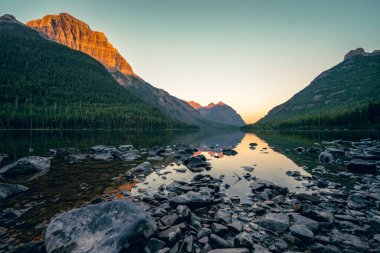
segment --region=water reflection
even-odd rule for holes
[[[214,177],[225,176],[224,182],[231,186],[226,192],[231,195],[238,195],[243,200],[248,200],[248,196],[251,192],[249,185],[250,181],[247,181],[243,176],[246,172],[243,167],[248,166],[254,167],[252,174],[258,178],[268,180],[274,183],[288,187],[292,191],[306,191],[302,183],[285,174],[287,170],[298,171],[303,175],[310,175],[303,168],[299,166],[286,156],[276,151],[256,135],[252,133],[243,134],[239,132],[233,134],[234,138],[222,139],[228,135],[219,135],[213,138],[208,137],[204,139],[198,137],[197,147],[200,151],[194,155],[204,154],[213,168],[209,171],[200,172],[203,174],[209,174]],[[141,184],[132,190],[132,194],[139,194],[139,190],[154,192],[163,184],[169,184],[173,181],[182,181],[189,182],[196,173],[186,170],[186,172],[177,172],[177,169],[186,168],[184,165],[170,165],[165,167],[158,173],[152,173],[145,180],[150,184]],[[222,152],[217,152],[211,151],[218,147],[228,148],[236,146],[237,155],[233,156],[223,156],[219,154]],[[248,148],[250,143],[257,143],[256,149],[252,149]],[[166,174],[163,180],[162,174]],[[219,158],[215,157],[217,153]],[[218,136],[223,138],[217,138]]]
[[[292,191],[305,191],[303,183],[285,174],[289,170],[298,171],[305,176],[312,173],[311,169],[317,165],[317,156],[305,153],[299,155],[293,149],[300,146],[306,147],[319,145],[324,141],[329,141],[339,139],[355,141],[366,137],[379,138],[379,132],[269,132],[243,133],[239,131],[229,132],[194,132],[190,133],[180,132],[147,132],[101,131],[0,131],[0,153],[6,153],[9,157],[0,162],[0,167],[26,155],[46,155],[50,148],[75,148],[84,153],[91,147],[99,144],[116,146],[124,144],[131,144],[138,148],[148,148],[154,146],[164,146],[178,143],[193,144],[199,148],[198,154],[204,154],[209,160],[212,167],[210,171],[200,172],[216,177],[225,176],[224,182],[232,186],[227,190],[227,194],[240,196],[243,201],[248,200],[247,196],[250,192],[249,183],[243,176],[247,172],[241,167],[246,166],[255,167],[251,175],[287,187]],[[115,197],[122,198],[121,192],[131,190],[134,195],[145,191],[155,191],[163,184],[169,185],[173,180],[188,181],[196,174],[186,169],[184,173],[178,172],[176,169],[185,167],[172,164],[171,157],[165,157],[163,161],[153,162],[155,167],[162,167],[159,173],[153,172],[141,183],[136,181],[128,182],[118,176],[136,165],[146,160],[146,155],[135,161],[125,162],[118,159],[110,161],[97,161],[89,160],[79,163],[71,164],[62,156],[58,156],[53,159],[48,173],[30,182],[20,182],[16,179],[15,183],[21,183],[30,188],[27,192],[0,203],[0,210],[28,210],[20,216],[10,221],[0,217],[1,226],[6,228],[8,237],[16,242],[26,242],[40,235],[52,216],[60,212],[79,206],[95,197],[104,193],[110,193]],[[236,147],[237,155],[233,156],[222,155],[222,148]],[[88,190],[82,191],[80,185],[84,182],[89,185]],[[257,143],[256,149],[250,149],[249,143]]]

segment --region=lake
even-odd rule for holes
[[[14,179],[6,182],[17,183],[26,186],[30,189],[24,193],[0,202],[0,239],[13,246],[33,239],[38,240],[52,217],[56,214],[79,206],[105,194],[110,198],[122,198],[122,190],[131,191],[132,195],[155,192],[162,184],[169,185],[173,180],[189,182],[197,173],[208,174],[216,178],[224,177],[224,183],[230,185],[226,190],[226,194],[239,196],[242,202],[249,202],[251,190],[248,182],[244,177],[248,171],[253,169],[251,176],[270,181],[288,188],[294,192],[312,192],[313,188],[308,187],[304,180],[286,175],[288,171],[296,171],[305,176],[317,175],[350,186],[353,182],[337,177],[335,173],[320,173],[314,169],[319,165],[318,154],[294,151],[298,147],[308,148],[312,146],[322,148],[329,146],[330,141],[339,140],[358,141],[364,138],[380,139],[380,132],[327,131],[293,132],[261,131],[253,133],[244,133],[240,131],[216,132],[186,132],[177,131],[155,132],[89,131],[0,131],[0,152],[8,155],[0,164],[0,168],[27,155],[48,156],[51,148],[59,151],[51,160],[51,167],[46,174],[32,180],[24,179]],[[165,155],[161,161],[150,161],[155,169],[153,173],[129,182],[120,176],[130,169],[147,160],[148,154],[143,151],[158,146],[169,149],[180,143],[194,146],[198,150],[194,155],[204,154],[212,169],[194,173],[181,164],[174,163],[172,154]],[[86,153],[95,145],[117,146],[130,144],[142,153],[141,158],[128,162],[117,159],[110,161],[97,161],[89,159],[76,163],[70,163],[66,158],[68,154]],[[343,170],[343,166],[335,164],[326,166],[331,172]],[[222,149],[231,148],[236,151],[237,155],[224,155]],[[256,143],[255,148],[250,148],[250,143]]]

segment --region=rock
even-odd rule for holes
[[[145,173],[143,174],[149,173],[153,171],[151,164],[148,162],[144,162],[135,167],[129,170],[129,172],[135,173],[133,172],[141,173]]]
[[[369,221],[369,223],[371,226],[376,232],[380,232],[380,216],[376,216],[372,217]]]
[[[170,226],[180,223],[182,220],[181,216],[180,216],[176,213],[172,213],[174,214],[170,214],[165,216],[161,218],[161,222],[166,226]]]
[[[130,150],[130,151],[123,153],[119,155],[119,158],[124,161],[132,161],[137,159],[141,157],[139,154],[140,153],[136,150]]]
[[[222,235],[226,233],[227,233],[228,229],[226,226],[216,223],[213,223],[211,226],[212,229],[215,234]]]
[[[36,156],[28,156],[20,159],[15,162],[12,163],[7,165],[0,169],[0,175],[4,178],[12,178],[20,176],[35,174],[34,178],[37,176],[47,173],[50,167],[50,159],[48,158]]]
[[[67,156],[66,155],[66,160],[67,160],[71,163],[76,163],[81,162],[87,159],[87,157],[85,155],[81,154],[71,154]]]
[[[331,238],[332,242],[341,248],[343,248],[353,250],[357,252],[368,252],[369,248],[370,248],[368,242],[366,242],[360,238],[354,235],[338,232],[340,231],[334,230],[331,234]]]
[[[210,251],[206,251],[209,253],[248,253],[251,252],[247,249],[245,248],[227,248],[225,249],[214,249]]]
[[[301,173],[298,171],[286,171],[286,174],[289,176],[293,177],[297,177],[301,176]]]
[[[210,243],[212,247],[212,248],[216,249],[221,248],[233,248],[233,244],[231,242],[224,239],[214,234],[211,234],[210,237]]]
[[[309,194],[303,193],[297,193],[296,192],[295,197],[298,199],[302,201],[307,201],[312,203],[313,204],[317,204],[321,202],[319,198],[315,196]]]
[[[361,209],[368,208],[371,204],[372,203],[365,199],[367,197],[362,194],[356,193],[354,193],[349,196],[347,200],[347,205],[349,208],[356,209]]]
[[[112,201],[87,206],[62,213],[52,219],[46,230],[45,237],[46,249],[48,253],[57,252],[104,252],[117,253],[124,247],[126,249],[139,243],[144,244],[149,237],[155,232],[156,228],[154,221],[149,215],[145,213],[134,204],[130,202],[120,201]]]
[[[308,153],[312,154],[321,153],[322,151],[320,148],[316,147],[309,147],[307,150]]]
[[[205,237],[208,237],[212,232],[212,230],[208,228],[202,228],[202,229],[198,231],[197,236],[198,239]]]
[[[294,149],[296,150],[295,151],[298,153],[302,153],[306,150],[302,147],[298,147]]]
[[[227,226],[231,231],[235,233],[239,233],[243,231],[243,223],[239,222],[233,222],[227,225]]]
[[[178,240],[181,234],[181,229],[177,226],[173,226],[159,233],[159,238],[160,238],[166,241],[171,244],[172,244]]]
[[[102,153],[100,154],[96,154],[92,157],[94,160],[103,161],[112,161],[114,157],[113,156],[111,153]]]
[[[194,239],[192,235],[190,235],[185,238],[183,242],[184,246],[185,252],[190,253],[194,252],[193,251],[194,243]]]
[[[324,151],[334,155],[344,155],[345,153],[345,151],[341,149],[330,147],[328,148]]]
[[[290,226],[290,232],[295,236],[303,239],[309,241],[313,240],[314,234],[311,230],[309,230],[307,226],[303,225],[294,225]]]
[[[230,211],[226,209],[220,209],[215,213],[214,218],[214,220],[215,222],[227,224],[232,222],[232,215]]]
[[[289,218],[287,214],[277,213],[269,213],[259,220],[256,221],[257,224],[262,227],[273,231],[280,232],[284,232],[288,229],[290,225]]]
[[[307,204],[304,204],[302,207],[301,214],[311,219],[316,221],[321,222],[333,223],[334,219],[334,218],[333,214],[328,211],[316,206],[311,205]]]
[[[376,174],[377,170],[376,168],[376,164],[359,159],[354,159],[347,164],[347,170],[351,171],[349,172],[365,174],[367,173]]]
[[[269,253],[271,252],[260,245],[255,243],[253,246],[254,250],[255,253]]]
[[[164,248],[166,243],[160,240],[155,238],[151,238],[145,246],[144,249],[144,253],[155,253],[160,250]]]
[[[323,153],[320,153],[319,157],[319,161],[322,163],[326,164],[328,163],[332,163],[334,160],[333,155],[331,153],[325,152],[321,152]]]
[[[304,225],[314,233],[317,233],[319,230],[319,223],[316,221],[306,217],[299,214],[291,214],[291,216],[292,224],[297,225]]]
[[[238,152],[232,149],[223,149],[222,152],[224,155],[229,156],[234,156],[238,154]]]
[[[29,188],[22,185],[16,184],[0,183],[0,200],[3,200],[10,197],[21,193],[29,189]]]
[[[234,238],[234,246],[235,248],[242,247],[251,248],[253,247],[253,243],[252,236],[249,234],[245,232],[241,232],[236,236]]]
[[[188,218],[191,214],[191,211],[187,206],[183,205],[178,205],[176,210],[178,214],[184,218]]]
[[[253,172],[254,168],[255,167],[249,166],[244,166],[242,167],[245,171],[249,172]]]
[[[317,243],[311,246],[311,252],[314,253],[341,253],[341,251],[336,247],[332,245],[325,245],[318,243]]]
[[[210,163],[206,162],[206,157],[202,155],[200,155],[198,156],[190,157],[183,161],[183,163],[187,168],[191,169],[201,167],[208,167]]]
[[[126,152],[131,151],[134,149],[132,145],[119,145],[118,149],[122,152]]]
[[[170,205],[175,207],[179,205],[185,205],[189,207],[191,209],[195,209],[203,207],[210,206],[214,201],[213,197],[209,194],[205,192],[203,193],[196,192],[192,191],[190,191],[185,194],[179,195],[169,200]]]

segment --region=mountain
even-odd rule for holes
[[[150,104],[137,97],[126,89],[120,86],[102,65],[97,61],[85,54],[41,37],[38,32],[19,22],[12,15],[5,15],[0,18],[0,89],[4,92],[0,92],[0,128],[128,128],[149,129],[181,127],[187,127],[171,119]]]
[[[213,124],[204,119],[199,112],[182,100],[175,97],[163,90],[157,88],[146,82],[136,75],[129,64],[109,42],[105,35],[100,32],[92,31],[89,26],[85,23],[66,13],[62,13],[57,15],[47,15],[40,19],[29,21],[27,25],[37,30],[46,37],[52,40],[67,46],[73,49],[81,51],[89,55],[103,64],[112,75],[117,82],[139,97],[159,108],[162,112],[179,121],[200,126],[209,126]]]
[[[246,123],[244,121],[238,113],[231,107],[227,105],[222,102],[215,104],[211,102],[206,106],[202,106],[198,103],[194,101],[189,101],[188,104],[200,112],[201,115],[211,121],[215,122],[219,124],[222,124],[234,126],[242,126]]]
[[[373,110],[377,110],[377,105],[380,101],[380,51],[376,50],[370,54],[366,52],[361,48],[347,52],[343,61],[330,69],[325,71],[318,76],[305,88],[296,94],[290,99],[284,103],[275,107],[263,118],[253,125],[259,128],[272,127],[287,126],[297,126],[297,124],[316,124],[322,126],[321,121],[331,121],[329,125],[343,125],[344,121],[350,124],[358,124],[360,120],[368,120],[364,114],[359,120],[359,113],[365,114],[369,114],[373,114]],[[356,119],[350,119],[350,117],[356,117]]]

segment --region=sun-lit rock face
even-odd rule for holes
[[[62,13],[58,15],[47,15],[40,19],[38,19],[27,22],[27,25],[41,32],[42,35],[46,36],[50,39],[56,41],[69,47],[86,53],[100,62],[106,67],[111,70],[115,70],[127,75],[137,76],[136,75],[129,64],[109,42],[106,36],[102,32],[92,31],[87,24],[66,13]]]

